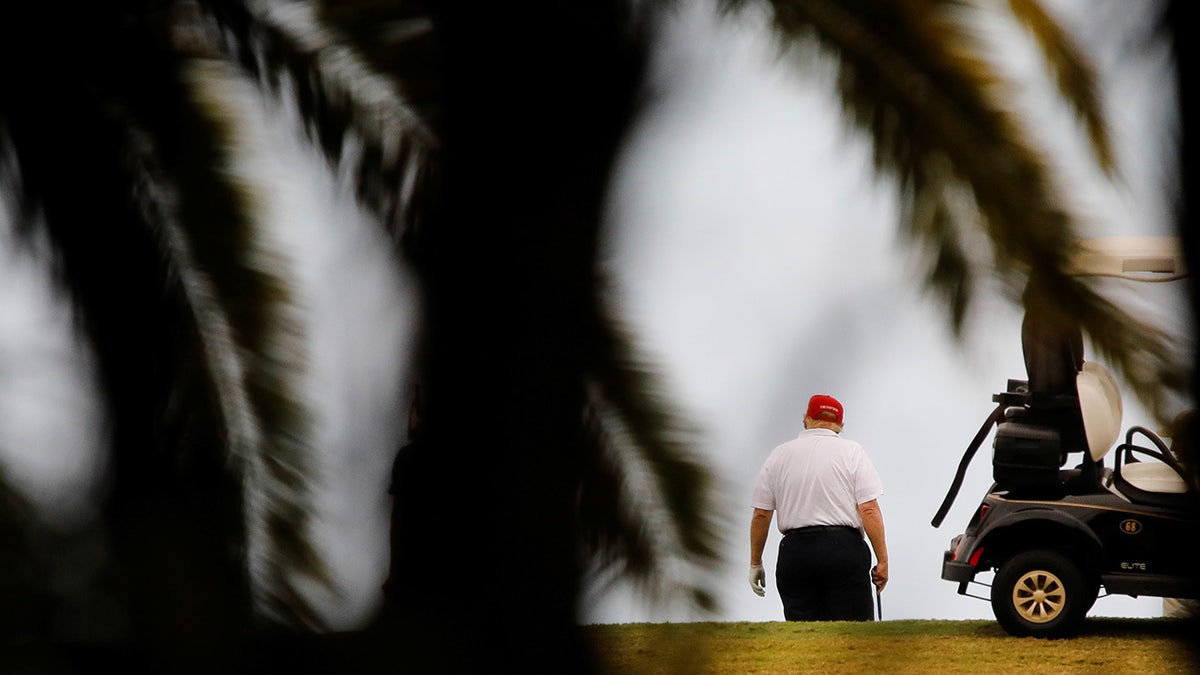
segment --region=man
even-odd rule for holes
[[[755,594],[763,597],[766,579],[761,559],[773,514],[778,511],[777,526],[784,536],[779,546],[776,579],[787,621],[838,620],[873,620],[872,582],[881,592],[888,580],[888,560],[882,516],[876,499],[883,493],[882,482],[861,444],[842,438],[843,406],[829,395],[812,395],[803,422],[805,429],[797,438],[775,448],[762,466],[752,497],[750,582]],[[863,538],[864,529],[877,558],[876,566],[871,567],[871,555]]]

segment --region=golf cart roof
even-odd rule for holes
[[[1117,277],[1139,281],[1169,281],[1187,277],[1187,272],[1179,237],[1164,236],[1160,237],[1107,237],[1081,240],[1084,248],[1069,261],[1069,272],[1074,275],[1088,275]]]

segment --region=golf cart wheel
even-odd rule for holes
[[[1049,638],[1064,637],[1073,634],[1081,623],[1095,596],[1087,598],[1090,587],[1078,566],[1060,553],[1047,550],[1034,550],[1018,554],[1003,563],[997,571],[991,591],[991,602],[997,621],[1010,635]]]

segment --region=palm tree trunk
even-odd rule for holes
[[[445,96],[442,189],[419,250],[427,313],[424,373],[428,402],[417,463],[425,468],[396,485],[405,503],[421,505],[421,513],[402,518],[400,559],[394,572],[394,617],[418,636],[405,652],[441,669],[479,671],[505,664],[561,672],[588,672],[594,668],[577,625],[581,574],[576,510],[588,318],[595,301],[596,248],[603,197],[616,149],[630,117],[641,59],[630,46],[629,29],[615,2],[495,3],[440,2],[433,13],[440,42]]]

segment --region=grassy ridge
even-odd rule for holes
[[[1030,673],[1200,673],[1187,641],[1191,623],[1169,619],[1122,619],[1094,618],[1086,620],[1077,638],[1054,640],[1009,637],[994,621],[945,621],[913,620],[866,623],[834,622],[806,623],[771,622],[753,623],[698,623],[597,625],[587,627],[608,673],[830,673]]]

